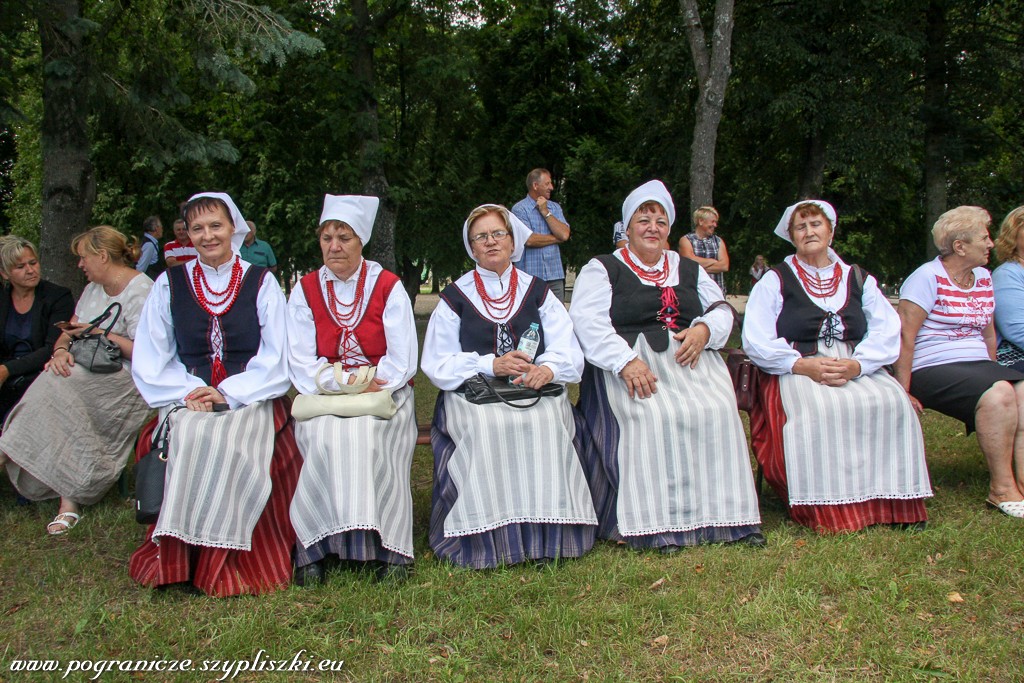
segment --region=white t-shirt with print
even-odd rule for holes
[[[993,319],[995,302],[990,272],[982,266],[974,269],[974,284],[970,290],[963,290],[951,280],[939,257],[919,268],[906,279],[900,291],[900,298],[915,303],[927,312],[927,316],[916,337],[912,371],[953,362],[990,360],[989,350],[982,333]]]

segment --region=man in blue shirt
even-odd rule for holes
[[[570,227],[565,218],[561,207],[550,199],[553,186],[550,172],[541,167],[530,172],[526,179],[528,196],[513,206],[512,212],[535,233],[527,240],[523,258],[515,265],[525,272],[546,282],[551,290],[561,301],[565,301],[564,283],[565,277],[558,244],[569,239]]]
[[[136,265],[136,270],[145,274],[154,280],[166,267],[160,256],[161,250],[159,240],[162,235],[163,226],[160,218],[154,215],[146,218],[143,223],[144,231],[140,257]]]
[[[271,273],[276,273],[278,268],[276,258],[271,246],[266,242],[255,238],[255,224],[251,221],[245,221],[250,230],[245,236],[242,246],[240,248],[240,255],[242,259],[254,265],[267,267]]]

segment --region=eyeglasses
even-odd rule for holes
[[[489,233],[481,233],[469,239],[469,242],[481,244],[487,241],[488,238],[492,238],[497,242],[503,241],[505,239],[509,236],[509,232],[500,230]]]

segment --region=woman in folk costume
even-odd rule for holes
[[[265,593],[291,583],[291,554],[296,538],[287,512],[302,465],[289,417],[288,380],[286,356],[285,298],[275,278],[266,269],[242,261],[238,253],[248,226],[227,193],[203,193],[192,196],[182,211],[199,258],[161,273],[142,312],[135,346],[134,381],[150,406],[159,409],[159,420],[170,414],[169,446],[163,503],[157,523],[149,527],[142,545],[130,558],[130,576],[148,587],[188,581],[212,596]],[[141,434],[138,453],[148,452],[156,419]],[[172,406],[188,408],[171,413]]]
[[[747,304],[742,335],[744,351],[770,377],[759,385],[759,400],[750,417],[754,452],[770,484],[789,506],[792,520],[822,532],[850,532],[878,523],[922,526],[927,518],[923,499],[931,495],[921,428],[906,391],[882,367],[897,360],[900,352],[900,318],[870,275],[843,262],[830,247],[837,215],[828,202],[812,200],[789,206],[774,233],[794,245],[797,253],[769,271],[753,289]]]
[[[354,384],[358,367],[375,366],[377,372],[363,392],[389,391],[398,411],[388,420],[370,415],[347,417],[324,415],[295,422],[295,436],[305,462],[291,506],[291,518],[298,538],[295,555],[296,583],[307,587],[323,580],[322,560],[329,554],[344,560],[378,561],[377,577],[404,581],[413,556],[410,474],[417,433],[412,385],[417,365],[417,338],[411,301],[397,276],[361,256],[362,248],[370,239],[379,201],[376,197],[326,195],[317,235],[325,266],[305,276],[292,292],[287,309],[289,377],[302,395],[316,395],[324,391],[339,392],[339,384]]]
[[[477,266],[444,290],[429,323],[423,347],[422,370],[439,389],[431,435],[435,458],[433,497],[429,539],[435,554],[465,568],[488,568],[531,560],[539,564],[583,556],[593,545],[596,519],[584,475],[574,443],[575,428],[572,408],[566,395],[547,396],[528,409],[517,409],[500,402],[487,404],[470,403],[460,391],[465,381],[481,373],[493,381],[520,383],[536,389],[550,383],[578,382],[583,359],[566,310],[543,282],[510,265],[521,257],[531,231],[503,206],[490,204],[474,209],[462,228],[464,247]],[[540,342],[534,359],[518,349],[519,339],[533,324],[539,326]]]
[[[740,541],[757,546],[764,544],[747,447],[729,374],[721,357],[711,350],[723,347],[732,329],[733,316],[726,306],[704,313],[712,304],[724,299],[722,291],[700,266],[663,246],[676,215],[671,195],[660,181],[653,180],[634,190],[624,201],[622,219],[627,228],[628,245],[612,254],[594,258],[578,273],[570,313],[587,361],[578,405],[585,424],[584,455],[602,538],[625,541],[632,549],[657,548],[669,554],[686,545]]]

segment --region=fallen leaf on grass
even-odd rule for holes
[[[26,600],[16,604],[9,608],[6,612],[7,616],[13,614],[20,610],[20,609],[29,602]]]
[[[957,569],[958,572],[963,574],[967,574],[967,570],[963,569]]]
[[[951,603],[961,603],[965,602],[964,598],[962,597],[960,593],[953,591],[955,592],[951,592],[946,596],[948,601]]]
[[[704,565],[703,564],[699,564],[694,567],[694,573],[698,574],[702,573],[705,569]]]
[[[806,540],[801,539],[797,541],[796,542],[796,547],[798,548],[806,546],[807,542]]]
[[[588,647],[588,641],[586,640],[579,640],[578,643],[583,647]]]
[[[652,642],[653,645],[663,646],[668,644],[669,638],[667,635],[662,635],[655,638]]]
[[[936,553],[935,557],[936,561],[941,560],[943,555],[941,554],[943,553]]]
[[[429,664],[434,664],[438,663],[439,660],[436,658],[432,658],[428,659],[428,661]]]
[[[654,582],[649,586],[649,590],[653,590],[663,585],[667,578],[668,577],[662,577]]]
[[[932,556],[930,555],[929,554],[926,558],[926,563],[929,564],[934,564],[934,560]]]

